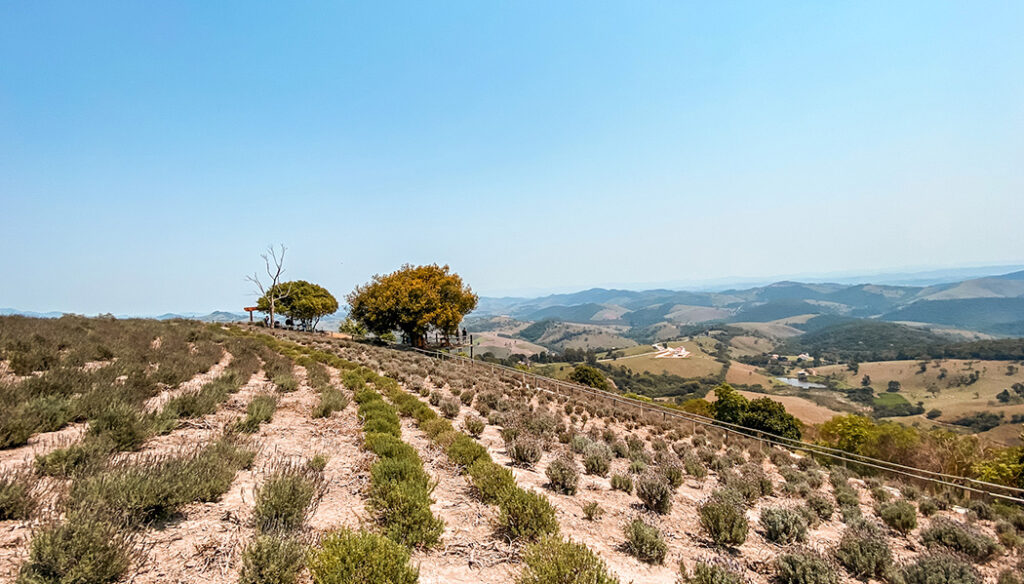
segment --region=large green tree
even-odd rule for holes
[[[476,307],[478,298],[456,273],[451,272],[450,267],[435,265],[413,266],[407,264],[395,272],[384,275],[375,275],[369,283],[359,286],[346,297],[351,308],[350,316],[375,334],[382,335],[395,330],[400,330],[409,342],[421,346],[425,343],[427,333],[434,329],[446,335],[455,334],[464,316]]]
[[[712,405],[715,419],[725,422],[740,425],[754,430],[799,440],[802,434],[799,423],[794,416],[788,413],[782,404],[766,397],[750,401],[729,385],[724,383],[715,388],[716,401]]]
[[[608,390],[608,383],[605,377],[597,368],[587,365],[580,364],[576,366],[570,374],[569,379],[574,382],[589,386],[597,389],[604,390]]]
[[[271,299],[276,299],[276,310],[301,324],[308,330],[314,330],[321,318],[337,312],[339,304],[335,297],[325,288],[319,285],[301,280],[286,282],[271,287],[257,302],[257,308],[262,312],[270,312]],[[287,294],[283,294],[283,290],[287,290]]]

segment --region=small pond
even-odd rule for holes
[[[806,381],[802,381],[796,378],[791,378],[777,377],[774,379],[791,386],[806,389],[824,389],[828,387],[821,384]]]

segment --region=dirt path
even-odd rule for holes
[[[432,495],[436,502],[431,506],[432,511],[446,523],[439,547],[426,551],[417,551],[412,559],[421,566],[420,579],[421,584],[462,583],[508,583],[519,569],[512,563],[513,552],[508,543],[494,534],[498,511],[496,507],[484,504],[472,492],[469,482],[448,459],[446,454],[430,442],[425,433],[418,429],[410,418],[402,418],[402,439],[417,449],[424,463],[424,469],[439,482]]]
[[[233,359],[233,355],[229,351],[224,351],[221,360],[210,368],[207,372],[197,375],[191,379],[178,385],[177,387],[166,389],[156,396],[148,400],[144,406],[144,410],[148,412],[153,412],[158,410],[173,398],[189,391],[197,390],[207,383],[220,376],[230,364]]]
[[[217,502],[188,505],[177,520],[146,532],[142,538],[150,550],[146,559],[130,580],[134,583],[171,584],[201,582],[227,584],[237,581],[241,553],[253,532],[249,524],[256,488],[277,461],[306,460],[319,452],[331,457],[324,471],[326,491],[320,504],[307,523],[309,532],[324,532],[343,526],[358,527],[365,515],[364,487],[368,482],[369,455],[360,448],[360,431],[353,404],[327,419],[312,419],[310,413],[320,396],[305,383],[305,370],[296,370],[301,382],[298,391],[279,395],[278,406],[271,421],[262,425],[253,438],[258,450],[252,469],[240,471],[228,492]],[[221,409],[226,421],[240,417],[248,400],[240,392]],[[272,391],[274,386],[259,375],[261,388],[251,394]],[[215,432],[207,432],[205,438],[210,439]]]

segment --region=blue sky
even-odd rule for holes
[[[406,263],[447,262],[483,294],[624,284],[1024,262],[1024,4],[1017,2],[703,2],[342,2],[289,4],[210,2],[2,2],[0,6],[0,239],[4,261],[0,307],[125,313],[235,309],[252,301],[244,275],[260,267],[259,252],[272,242],[289,246],[287,276],[322,282],[340,296],[374,274]]]

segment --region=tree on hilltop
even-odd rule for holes
[[[464,316],[476,307],[478,298],[456,273],[451,272],[449,266],[440,266],[436,264],[417,266],[407,264],[395,272],[385,275],[375,275],[369,283],[357,287],[346,297],[351,308],[350,317],[378,336],[399,330],[405,335],[407,341],[418,346],[424,346],[428,332],[435,329],[446,335],[455,334]]]
[[[279,252],[272,246],[268,246],[267,251],[259,256],[265,261],[265,267],[269,280],[265,286],[261,280],[257,271],[245,278],[256,286],[261,296],[267,299],[266,308],[260,311],[269,313],[269,324],[271,328],[275,327],[275,315],[279,302],[287,298],[291,291],[290,287],[281,285],[280,280],[284,270],[283,266],[286,249],[282,243]]]
[[[272,287],[257,301],[257,309],[263,312],[270,312],[273,298],[279,298],[276,302],[278,311],[292,319],[298,321],[308,330],[314,330],[322,317],[335,313],[339,309],[339,304],[335,297],[325,288],[319,285],[302,280],[281,283]]]

